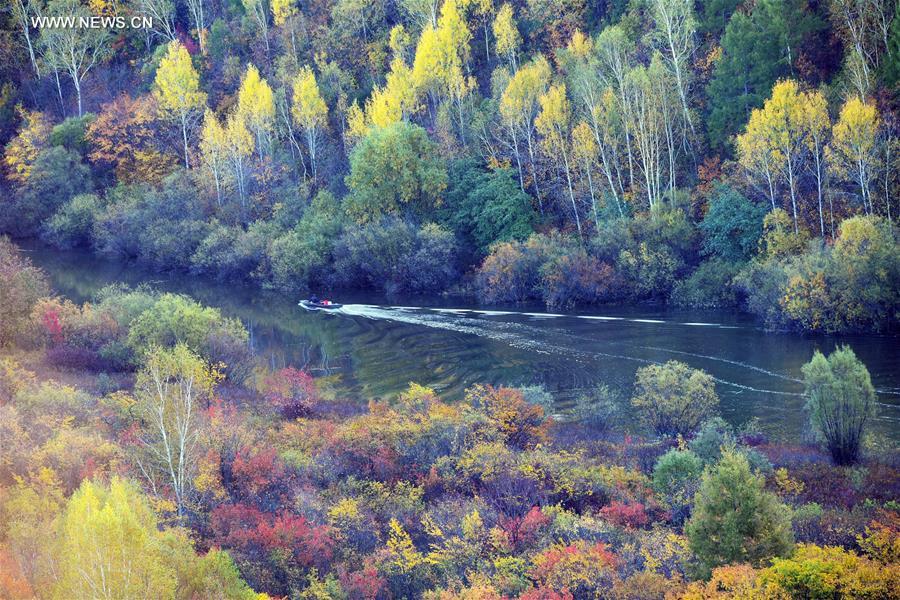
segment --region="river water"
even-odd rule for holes
[[[273,368],[293,364],[326,379],[338,394],[360,401],[393,395],[414,381],[434,388],[448,398],[459,398],[472,383],[542,385],[554,395],[562,416],[580,391],[602,382],[621,392],[623,398],[629,397],[637,367],[677,359],[711,374],[715,379],[723,416],[737,426],[755,416],[775,438],[801,440],[807,430],[800,369],[816,348],[828,353],[839,343],[849,344],[868,368],[879,394],[879,411],[872,430],[879,443],[896,447],[900,438],[900,338],[887,336],[814,336],[765,332],[751,317],[722,311],[687,310],[658,307],[580,309],[547,313],[542,306],[484,307],[465,301],[442,298],[387,299],[376,294],[339,294],[344,308],[335,313],[308,312],[297,306],[298,297],[212,281],[183,274],[158,274],[130,264],[100,259],[85,251],[58,251],[31,242],[23,245],[32,260],[48,273],[57,292],[76,301],[90,300],[99,289],[111,283],[149,283],[157,289],[185,293],[242,321],[250,332],[252,346]]]

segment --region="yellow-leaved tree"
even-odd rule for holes
[[[535,120],[535,125],[550,156],[555,158],[561,162],[565,174],[570,202],[579,237],[583,237],[579,212],[573,188],[570,160],[570,149],[571,145],[570,132],[571,108],[567,97],[565,84],[558,84],[550,87],[548,91],[539,98],[541,111]]]
[[[842,107],[839,118],[832,129],[832,139],[827,149],[831,170],[840,180],[852,180],[858,187],[864,210],[868,215],[873,212],[871,196],[871,182],[875,172],[878,159],[877,138],[879,123],[879,116],[876,106],[852,96]]]
[[[737,140],[739,159],[752,177],[758,177],[761,172],[766,178],[773,207],[775,203],[775,181],[782,180],[788,187],[795,233],[799,230],[800,205],[799,184],[802,173],[806,166],[807,150],[814,131],[821,135],[822,122],[828,118],[821,115],[824,105],[814,94],[801,91],[798,83],[792,80],[786,80],[776,83],[769,98],[762,108],[753,111],[745,131]]]
[[[160,110],[178,120],[182,129],[185,168],[189,168],[189,155],[188,132],[192,119],[206,104],[207,94],[200,90],[198,73],[193,66],[190,55],[185,47],[178,41],[169,42],[166,54],[160,62],[155,78],[154,87]]]
[[[86,480],[69,500],[61,520],[60,543],[58,550],[59,579],[55,596],[61,598],[170,598],[175,596],[177,582],[174,570],[166,564],[165,551],[156,517],[146,500],[132,483],[113,477],[108,486]]]
[[[246,213],[246,163],[254,150],[254,137],[250,132],[240,111],[235,111],[227,120],[225,131],[226,150],[227,156],[232,168],[233,177],[238,190],[242,213]]]
[[[222,178],[227,158],[227,139],[225,130],[216,116],[211,110],[207,109],[204,115],[203,126],[201,136],[200,147],[202,164],[213,177],[217,199],[217,204],[221,207],[222,195]]]
[[[313,179],[317,176],[317,154],[318,140],[321,133],[327,126],[328,108],[321,94],[313,71],[307,66],[302,69],[294,79],[292,115],[295,122],[305,132]]]
[[[504,56],[509,63],[511,72],[515,72],[518,67],[518,62],[517,58],[520,45],[522,41],[515,20],[512,6],[508,3],[504,3],[498,11],[493,23],[493,29],[495,40],[495,49],[498,56]]]
[[[275,114],[274,92],[265,79],[261,78],[258,70],[255,65],[249,64],[242,81],[238,94],[238,103],[237,110],[241,119],[256,137],[256,144],[259,157],[262,161],[265,148],[268,144],[268,138],[274,124]]]
[[[539,99],[545,92],[549,84],[551,69],[547,60],[540,55],[529,63],[523,66],[513,75],[502,94],[499,109],[503,124],[509,135],[509,141],[518,165],[522,162],[520,145],[525,145],[527,149],[531,173],[531,181],[543,215],[543,205],[536,170],[536,162],[534,126],[534,120],[540,108]]]

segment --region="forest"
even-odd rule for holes
[[[149,266],[283,290],[369,289],[390,294],[458,294],[489,303],[539,302],[551,306],[652,303],[749,311],[770,329],[821,332],[885,331],[897,328],[900,281],[895,221],[899,211],[897,88],[900,77],[900,23],[891,0],[712,0],[695,4],[686,0],[530,0],[502,3],[486,0],[316,0],[10,0],[0,40],[0,142],[5,146],[0,230],[16,237],[38,237],[61,249],[80,247]],[[53,26],[61,19],[94,16],[153,24],[115,29]]]
[[[392,397],[349,402],[324,379],[296,365],[274,366],[253,350],[247,325],[191,297],[146,286],[110,285],[85,302],[62,297],[19,245],[41,243],[63,253],[84,250],[142,268],[297,294],[350,290],[395,297],[458,297],[489,306],[665,306],[750,313],[761,328],[798,335],[896,336],[900,327],[900,4],[885,0],[3,0],[0,20],[0,598],[112,598],[376,600],[890,599],[900,596],[900,454],[895,440],[872,436],[872,423],[887,406],[851,343],[810,353],[800,373],[808,432],[796,439],[777,439],[752,419],[736,425],[720,408],[721,380],[678,359],[642,364],[626,392],[603,384],[583,390],[564,415],[543,386],[473,384],[459,400],[418,382]]]

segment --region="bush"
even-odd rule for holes
[[[867,369],[848,346],[841,346],[827,358],[817,350],[810,362],[803,366],[804,384],[808,398],[806,406],[810,416],[811,425],[824,442],[834,461],[840,465],[852,464],[858,459],[867,421],[875,415],[876,395]]]
[[[60,147],[52,147],[38,154],[28,177],[18,188],[9,207],[0,214],[0,231],[8,231],[17,235],[31,235],[37,232],[42,224],[71,199],[76,195],[91,192],[93,187],[89,168],[82,163],[79,155]]]
[[[652,482],[654,491],[661,497],[672,510],[672,518],[675,523],[681,523],[688,517],[689,507],[698,489],[701,475],[703,471],[703,462],[697,455],[690,451],[673,449],[659,458],[653,470]]]
[[[43,237],[52,244],[61,248],[69,248],[77,246],[86,246],[90,244],[92,231],[96,215],[101,209],[101,202],[98,196],[91,194],[80,194],[74,197],[57,211],[44,227]]]
[[[273,284],[280,289],[302,289],[324,281],[328,270],[332,263],[335,244],[342,228],[342,221],[339,204],[332,195],[322,191],[314,199],[294,228],[275,240],[269,251]]]
[[[704,419],[710,416],[716,409],[719,403],[712,378],[701,370],[693,369],[678,361],[670,361],[662,365],[652,365],[638,369],[636,376],[635,395],[631,402],[644,422],[659,435],[686,435],[694,431]]]
[[[31,264],[30,260],[21,256],[17,247],[4,236],[0,236],[0,347],[9,344],[30,318],[33,308],[41,297],[49,294],[49,285],[43,272]]]
[[[590,303],[613,299],[618,282],[612,269],[609,265],[592,256],[573,238],[555,232],[549,235],[534,234],[525,242],[496,243],[480,267],[476,280],[476,289],[481,300],[487,302],[517,302],[532,299],[540,299],[549,306],[558,306],[576,303]]]
[[[719,462],[704,473],[695,501],[693,513],[685,528],[692,549],[698,558],[701,574],[707,577],[713,568],[731,563],[744,562],[759,566],[768,558],[787,555],[793,544],[790,522],[790,511],[771,493],[764,490],[764,477],[753,473],[745,456],[737,451],[730,450],[725,452]]]
[[[761,572],[760,579],[763,584],[778,589],[793,598],[825,599],[830,598],[894,598],[900,586],[900,569],[895,565],[882,565],[838,547],[821,547],[813,545],[800,545],[791,558],[775,558],[771,567]]]
[[[733,306],[737,304],[737,295],[732,283],[733,279],[740,271],[740,264],[715,258],[704,262],[686,279],[678,281],[673,288],[672,297],[673,304],[702,308],[711,308],[727,306]]]
[[[597,387],[579,394],[575,401],[574,414],[578,422],[582,424],[589,429],[599,433],[609,431],[617,424],[621,414],[622,400],[619,395],[606,385],[599,385]]]
[[[238,320],[223,317],[218,309],[203,306],[187,297],[167,293],[156,299],[152,305],[131,322],[127,340],[129,346],[139,360],[153,347],[172,347],[178,344],[183,344],[212,363],[217,363],[225,358],[216,349],[222,345],[222,338],[233,341],[241,347],[246,347],[248,333]]]
[[[379,222],[349,229],[339,239],[334,251],[335,256],[332,276],[339,285],[382,289],[390,293],[408,292],[417,293],[427,292],[434,293],[442,291],[454,282],[456,277],[456,245],[452,234],[433,224],[426,224],[417,230],[410,224],[397,218],[388,218]]]

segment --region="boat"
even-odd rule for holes
[[[342,308],[343,304],[326,301],[316,301],[306,299],[299,301],[299,305],[307,310],[336,310]]]

